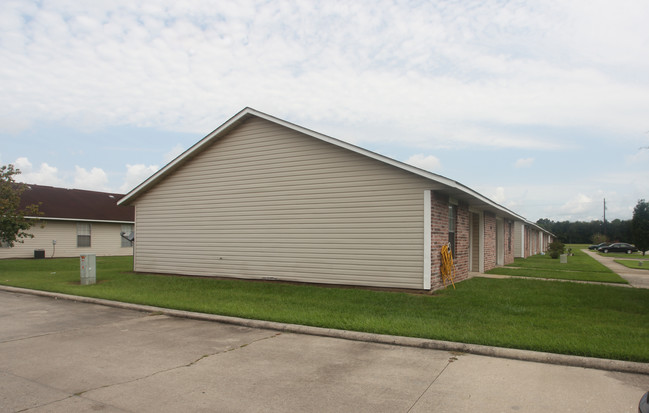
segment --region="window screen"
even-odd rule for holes
[[[133,231],[133,225],[129,224],[122,224],[121,227],[121,231],[125,236],[129,236]],[[131,247],[133,246],[133,242],[120,235],[121,241],[121,247]]]
[[[91,223],[77,223],[77,247],[91,247]]]

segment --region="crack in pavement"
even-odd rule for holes
[[[15,411],[15,413],[20,413],[32,411],[34,409],[40,409],[44,407],[70,399],[76,397],[81,397],[74,394],[75,395],[70,395],[61,399],[57,400],[50,401],[50,402],[27,408]],[[101,402],[86,398],[84,399],[96,404],[99,404],[103,406],[110,406],[114,410],[126,412],[132,412],[129,410],[125,410],[115,406]]]
[[[38,334],[0,341],[0,344],[18,342],[31,339],[44,337],[61,335],[73,332],[96,329],[107,326],[118,326],[125,323],[131,323],[135,321],[138,321],[147,317],[156,316],[161,315],[154,313],[145,313],[139,317],[136,317],[128,320],[110,321],[96,324],[70,328],[47,332],[40,334]]]
[[[192,367],[200,361],[209,357],[227,353],[241,349],[258,342],[274,338],[282,334],[281,332],[275,332],[268,336],[262,337],[240,345],[235,347],[217,351],[209,354],[205,354],[188,363],[157,371],[144,376],[122,382],[109,384],[86,390],[75,393],[74,396],[81,396],[86,393],[97,390],[107,388],[118,385],[133,383],[153,377],[157,375],[184,368]]]
[[[133,383],[153,377],[159,374],[166,373],[175,370],[194,366],[202,360],[215,355],[223,354],[242,349],[252,344],[262,341],[274,338],[282,334],[281,332],[275,332],[271,334],[239,345],[235,347],[228,348],[211,353],[202,355],[196,359],[184,364],[157,371],[141,377],[121,382],[109,384],[76,392],[65,397],[22,409],[15,412],[26,412],[37,409],[77,397],[83,398],[93,403],[98,403],[106,406],[110,406],[121,411],[126,411],[117,407],[93,399],[89,397],[85,397],[84,394],[97,390],[125,384]],[[65,392],[65,390],[55,388],[21,376],[15,376],[41,386],[45,386],[55,391],[61,392]],[[8,372],[2,372],[5,374],[15,375]]]
[[[452,356],[446,364],[434,378],[426,388],[413,403],[407,410],[406,412],[410,412],[417,405],[421,399],[429,390],[432,386],[441,376],[450,365],[452,363],[458,360],[458,356],[465,354],[463,353],[455,352],[451,352]]]

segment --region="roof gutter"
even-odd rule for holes
[[[128,224],[134,224],[134,221],[109,220],[91,219],[67,218],[50,217],[38,216],[25,216],[25,218],[35,220],[63,221],[74,222],[86,222],[105,223]]]

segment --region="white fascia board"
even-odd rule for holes
[[[433,181],[442,185],[430,189],[454,189],[472,197],[508,216],[525,222],[526,219],[460,183],[442,176],[393,159],[303,127],[275,117],[248,107],[246,107],[223,124],[158,171],[131,191],[118,201],[118,205],[126,204],[133,199],[141,192],[145,190],[198,151],[242,120],[254,116],[340,147],[382,162]]]
[[[424,234],[424,247],[423,290],[431,290],[432,262],[432,191],[427,189],[424,193],[424,226],[423,230]]]
[[[184,160],[201,150],[205,146],[224,132],[228,130],[250,112],[253,109],[245,108],[227,121],[177,157],[170,162],[132,190],[118,201],[117,205],[125,204],[137,196],[141,192],[151,186],[164,176],[170,171],[184,162]]]
[[[108,223],[123,224],[134,224],[134,221],[105,220],[91,219],[64,218],[49,217],[37,216],[25,216],[25,218],[30,219],[36,220],[51,221],[58,221],[81,222]]]

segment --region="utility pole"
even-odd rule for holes
[[[606,236],[606,201],[604,197],[603,204],[603,222],[604,226],[603,233],[604,231],[604,236]]]

